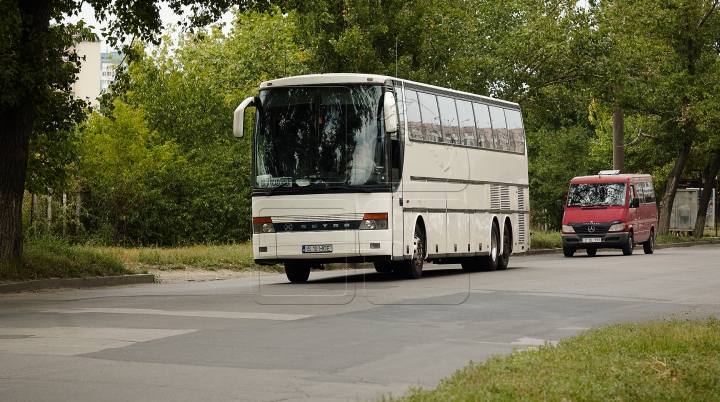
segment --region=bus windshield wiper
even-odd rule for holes
[[[292,184],[288,182],[284,182],[279,185],[268,189],[266,195],[269,196],[273,194],[275,190],[280,189],[278,188],[284,187],[290,184]]]

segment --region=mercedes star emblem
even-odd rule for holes
[[[589,226],[588,228],[588,232],[591,233],[595,232],[595,228],[596,230],[595,226]]]

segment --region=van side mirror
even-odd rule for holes
[[[389,91],[384,93],[384,100],[383,109],[385,129],[386,133],[394,133],[398,131],[398,125],[397,110],[396,101],[393,93]]]
[[[557,200],[556,203],[557,209],[562,212],[565,210],[564,204],[562,200]]]
[[[256,101],[257,97],[248,97],[238,106],[234,112],[233,135],[238,138],[242,138],[244,134],[244,117],[246,108],[252,106],[256,106],[260,103]]]
[[[640,203],[639,198],[633,198],[630,203],[629,208],[638,208]]]

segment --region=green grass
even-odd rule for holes
[[[34,237],[26,240],[21,264],[7,265],[0,266],[0,280],[22,280],[52,278],[76,278],[133,274],[138,272],[126,268],[122,261],[115,256],[87,246],[71,246],[61,240],[49,237]]]
[[[531,249],[540,249],[561,248],[562,246],[561,232],[551,231],[538,231],[533,233],[531,247]],[[691,236],[678,236],[671,234],[657,237],[656,244],[665,244],[682,243],[687,242],[720,240],[715,234],[715,230],[705,230],[703,238],[697,239]]]
[[[231,245],[201,245],[173,248],[129,248],[107,247],[99,248],[103,251],[114,255],[131,267],[144,267],[151,266],[163,269],[181,269],[187,267],[194,267],[212,270],[222,269],[243,270],[261,270],[277,272],[282,271],[282,266],[262,266],[254,263],[253,251],[251,243]]]
[[[527,349],[507,355],[491,357],[485,364],[471,364],[440,383],[435,389],[413,388],[402,398],[382,397],[383,401],[532,401],[543,400],[560,401],[605,400],[630,401],[701,401],[720,400],[720,321],[712,318],[705,322],[693,321],[638,324],[618,324],[589,330],[573,338],[561,341],[558,345]]]
[[[550,231],[539,231],[537,232],[533,232],[533,235],[531,239],[531,249],[539,249],[562,248],[562,240],[560,232]]]

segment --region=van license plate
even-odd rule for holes
[[[303,246],[302,247],[302,252],[305,253],[321,253],[332,252],[332,245],[305,245]]]
[[[601,242],[601,238],[583,238],[582,241],[584,243],[592,243]]]

